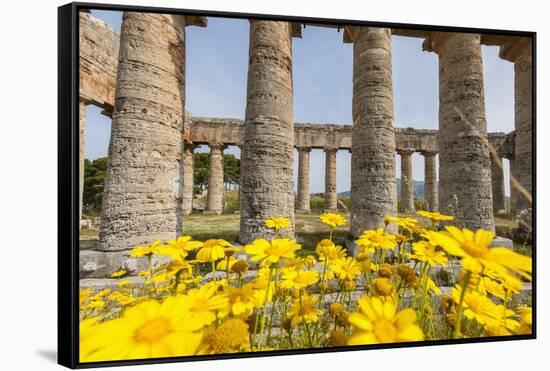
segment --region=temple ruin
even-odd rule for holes
[[[294,123],[292,100],[292,37],[301,37],[301,23],[251,19],[246,113],[244,119],[195,117],[185,109],[185,28],[191,26],[207,27],[206,17],[125,12],[120,35],[109,26],[86,12],[80,12],[80,198],[82,211],[85,105],[97,105],[112,121],[98,248],[92,251],[82,251],[86,262],[95,261],[106,269],[89,269],[87,277],[100,277],[113,268],[123,266],[129,249],[136,245],[175,237],[181,233],[182,215],[191,213],[193,194],[193,151],[198,144],[210,147],[207,212],[220,214],[223,210],[223,151],[228,145],[241,147],[240,239],[243,243],[271,234],[262,222],[269,216],[283,216],[293,220],[295,212],[309,212],[309,157],[311,149],[323,149],[326,157],[325,210],[337,210],[336,169],[336,151],[350,151],[352,156],[350,233],[355,237],[367,228],[384,227],[384,216],[397,214],[395,155],[401,156],[401,198],[405,212],[414,212],[412,153],[419,153],[424,157],[425,177],[425,198],[429,209],[455,215],[458,224],[469,228],[494,230],[494,214],[504,209],[504,182],[502,158],[510,160],[512,210],[531,208],[532,176],[532,78],[531,39],[521,37],[350,26],[341,25],[345,42],[353,43],[353,124]],[[391,52],[391,35],[422,38],[424,51],[437,53],[439,60],[439,130],[400,129],[394,127]],[[481,45],[500,45],[500,57],[515,65],[515,130],[510,133],[487,133]],[[295,148],[298,152],[297,206],[295,211],[293,181],[293,160]],[[436,173],[436,156],[439,156],[439,182]],[[294,235],[292,227],[284,233]]]

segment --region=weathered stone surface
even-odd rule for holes
[[[414,213],[415,210],[414,205],[414,183],[412,173],[412,157],[413,151],[398,151],[401,158],[401,203],[403,212],[408,213]]]
[[[215,214],[221,214],[223,210],[224,171],[224,165],[223,154],[224,146],[219,143],[210,143],[209,145],[210,149],[208,183],[207,204],[206,208],[208,212]]]
[[[492,183],[493,205],[493,211],[496,215],[500,211],[505,209],[505,199],[504,176],[504,171],[502,161],[500,157],[495,153],[491,151],[490,153],[491,161],[491,179]]]
[[[133,283],[137,285],[142,285],[145,281],[144,277],[136,276],[128,276],[130,277],[118,278],[84,278],[79,281],[79,287],[82,289],[91,288],[97,291],[107,288],[114,289],[119,289],[119,286],[117,284],[123,280],[129,280]]]
[[[148,262],[147,258],[141,258],[137,259],[129,256],[129,250],[125,251],[112,251],[82,250],[81,248],[79,258],[79,274],[80,278],[103,278],[108,277],[114,272],[122,268],[128,271],[129,275],[136,275],[140,272],[148,269]],[[171,259],[167,257],[154,257],[153,266],[155,268],[168,262]]]
[[[532,206],[533,148],[532,137],[533,126],[532,109],[532,79],[533,75],[532,46],[532,42],[530,38],[516,38],[506,43],[501,47],[500,56],[514,63],[515,81],[514,79],[515,93],[515,148],[516,172],[518,184],[513,184],[517,192],[517,199],[516,210],[531,208]]]
[[[325,211],[337,211],[338,206],[338,202],[336,184],[337,177],[336,164],[336,157],[337,149],[328,147],[324,149],[325,155],[325,182],[324,205]]]
[[[341,150],[351,150],[352,134],[352,125],[346,124],[316,123],[294,123],[294,147],[315,149],[334,148]],[[190,139],[194,144],[206,145],[213,142],[244,147],[244,121],[236,118],[193,117]],[[395,147],[397,151],[404,150],[411,150],[415,152],[438,152],[438,130],[407,128],[394,128],[395,134]],[[513,142],[505,144],[503,139],[509,138],[510,134],[498,133],[488,133],[489,144],[500,151],[502,146],[503,154],[514,150]]]
[[[109,148],[108,165],[103,199],[100,234],[100,250],[124,250],[139,244],[173,238],[181,232],[182,168],[184,100],[184,25],[182,17],[162,14],[125,12],[123,18],[115,103]]]
[[[82,219],[83,201],[84,179],[84,147],[85,143],[86,105],[85,101],[81,100],[79,102],[79,220]]]
[[[299,147],[298,150],[299,157],[298,164],[298,173],[297,196],[297,211],[308,212],[310,211],[310,154],[311,148],[307,147]]]
[[[294,134],[292,79],[292,57],[291,24],[286,22],[250,20],[249,62],[246,111],[245,118],[244,147],[243,182],[241,186],[241,199],[240,242],[248,242],[258,237],[269,237],[274,235],[274,231],[267,228],[263,222],[269,217],[288,217],[291,221],[291,228],[280,231],[283,235],[292,236],[294,232],[293,154]]]
[[[439,112],[439,161],[440,165],[439,184],[439,208],[443,213],[454,215],[456,223],[471,229],[483,229],[494,231],[490,158],[485,111],[482,58],[480,40],[480,35],[461,33],[438,33],[432,38],[426,40],[424,46],[427,50],[436,52],[439,56],[439,93],[440,97]]]
[[[393,98],[391,52],[391,31],[387,29],[358,27],[357,34],[354,40],[353,86],[353,121],[351,187],[351,233],[356,237],[365,230],[384,226],[384,216],[395,215],[397,210],[395,166],[395,136],[393,122]]]
[[[425,199],[428,206],[428,211],[438,211],[438,186],[436,164],[436,153],[432,152],[423,152],[422,154],[424,157],[424,169],[425,173],[424,186]]]
[[[115,99],[115,86],[118,62],[119,50],[119,34],[111,27],[102,21],[85,12],[79,12],[79,62],[80,66],[79,70],[80,76],[79,93],[81,100],[88,102],[104,109],[105,113],[112,113]]]

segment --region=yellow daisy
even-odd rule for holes
[[[351,314],[347,320],[353,325],[353,332],[348,344],[352,345],[369,344],[390,343],[416,341],[425,340],[421,329],[416,323],[416,314],[413,309],[408,308],[397,312],[397,307],[392,300],[383,300],[378,297],[370,297],[366,295],[359,299],[357,311]]]
[[[340,226],[344,226],[347,222],[345,217],[342,215],[334,213],[324,213],[319,216],[321,217],[320,218],[321,222],[333,228]]]
[[[302,247],[294,240],[287,238],[278,238],[270,241],[263,239],[257,239],[251,244],[245,246],[245,250],[247,254],[254,255],[249,259],[254,262],[262,261],[262,265],[270,266],[269,265],[278,263],[280,259],[290,259],[294,258],[294,253]]]

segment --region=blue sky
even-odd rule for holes
[[[186,27],[186,109],[196,116],[210,116],[243,118],[245,113],[249,23],[247,20],[226,19],[209,17],[207,28]],[[351,123],[352,107],[352,44],[343,44],[342,33],[334,29],[321,28],[308,26],[303,30],[301,39],[293,38],[294,122],[329,123]],[[421,51],[422,39],[393,36],[392,41],[395,126],[402,127],[438,129],[438,60],[436,54]],[[498,48],[483,46],[486,111],[489,132],[508,132],[514,129],[514,106],[513,67],[511,63],[498,58]],[[86,117],[85,157],[90,159],[106,156],[110,132],[110,119],[102,115],[97,107],[88,106]],[[311,192],[320,192],[324,191],[324,152],[314,149],[311,153]],[[337,155],[337,192],[350,190],[351,157],[347,151],[339,151]],[[121,12],[92,11],[93,15],[103,20],[119,31],[121,20]],[[424,180],[423,157],[416,153],[413,157],[413,176],[415,180]],[[505,173],[506,193],[509,194],[508,183],[508,165],[505,159]],[[225,151],[239,156],[238,147],[230,147]],[[400,177],[400,157],[396,156],[397,177]],[[294,159],[297,170],[297,152]],[[205,146],[197,151],[208,150]]]

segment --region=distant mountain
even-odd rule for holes
[[[424,181],[413,181],[414,186],[414,190],[415,196],[422,197],[424,197]],[[397,178],[397,193],[400,194],[401,192],[401,182],[400,178]],[[347,196],[351,195],[349,190],[344,192],[339,193],[340,196]]]

